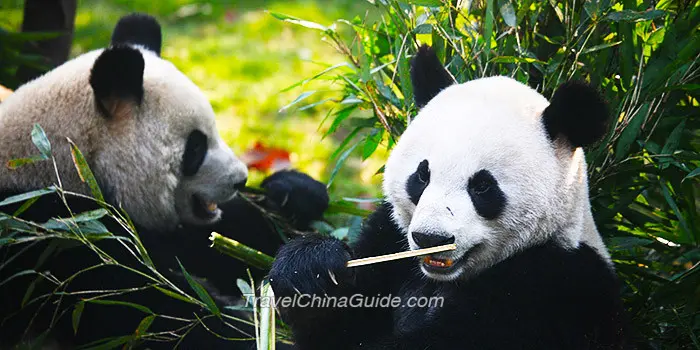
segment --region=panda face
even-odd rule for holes
[[[569,189],[580,185],[585,177],[585,166],[580,170],[582,153],[571,150],[568,145],[553,143],[548,137],[540,118],[549,101],[533,90],[509,78],[496,77],[476,80],[444,89],[423,108],[393,149],[385,168],[384,191],[393,208],[393,218],[406,235],[411,250],[455,242],[457,250],[422,258],[421,269],[426,275],[437,280],[451,280],[470,277],[524,248],[545,240],[565,222],[572,209],[574,192]]]
[[[141,223],[153,222],[153,227],[163,227],[163,223],[183,223],[201,225],[214,223],[222,216],[218,204],[231,200],[247,179],[247,168],[233,153],[218,134],[215,122],[215,115],[206,97],[193,83],[170,63],[147,50],[140,50],[145,62],[142,103],[134,111],[134,115],[122,121],[105,120],[108,130],[115,133],[101,153],[97,163],[105,167],[102,172],[107,178],[104,182],[110,184],[119,184],[120,191],[115,191],[116,201],[133,210],[129,215],[139,217]],[[126,162],[131,166],[114,169],[113,165]],[[122,123],[117,127],[113,122]]]
[[[81,55],[20,88],[0,105],[0,164],[15,158],[26,157],[36,153],[30,134],[34,123],[40,124],[49,138],[58,169],[54,170],[52,162],[39,162],[12,170],[0,166],[0,189],[23,191],[49,186],[60,182],[66,191],[90,194],[90,190],[75,170],[67,140],[72,140],[85,156],[106,198],[113,204],[124,209],[138,226],[155,231],[168,231],[183,223],[199,225],[214,223],[222,215],[217,205],[232,199],[247,179],[247,169],[218,135],[214,113],[205,95],[171,63],[159,57],[161,37],[159,24],[151,17],[137,14],[123,17],[116,26],[111,47]]]

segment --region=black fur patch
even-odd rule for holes
[[[162,38],[161,27],[155,18],[146,14],[134,13],[121,18],[115,27],[113,32],[111,41],[112,45],[128,44],[135,45],[140,45],[154,52],[159,56],[161,55]]]
[[[600,140],[607,130],[609,114],[607,104],[594,88],[585,83],[572,81],[563,84],[557,89],[548,106],[543,113],[543,123],[550,139],[554,140],[560,135],[565,137],[574,148],[588,146]]]
[[[408,194],[410,199],[413,203],[417,205],[420,198],[422,194],[429,184],[430,180],[430,176],[429,163],[427,159],[424,159],[419,165],[414,173],[410,175],[407,181],[406,186],[406,190]]]
[[[441,91],[455,82],[453,78],[439,60],[434,50],[430,46],[424,45],[418,49],[418,51],[411,61],[411,67],[410,71],[415,103],[418,108],[422,108],[424,106]]]
[[[207,136],[198,130],[194,130],[189,134],[186,144],[185,151],[183,155],[182,170],[184,176],[190,176],[195,175],[203,163],[208,150]]]
[[[111,101],[111,99],[126,100],[131,100],[139,104],[142,102],[144,92],[143,85],[143,74],[145,64],[141,52],[133,48],[125,46],[116,46],[104,50],[96,60],[91,71],[90,82],[98,104],[98,108],[103,112],[105,116],[109,116],[108,109],[103,104]]]
[[[489,220],[495,219],[502,213],[505,208],[506,203],[506,199],[505,195],[500,188],[496,180],[488,170],[482,169],[474,174],[469,180],[467,188],[473,204],[478,214]]]

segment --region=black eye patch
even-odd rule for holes
[[[410,175],[407,181],[406,188],[408,194],[410,199],[413,203],[417,205],[420,198],[422,194],[427,187],[430,181],[430,176],[429,163],[427,159],[421,162],[414,173]]]
[[[193,130],[188,137],[182,163],[182,171],[184,176],[191,176],[196,174],[203,163],[208,150],[207,136],[199,130]]]
[[[501,190],[496,180],[488,170],[483,169],[475,173],[469,180],[467,189],[477,213],[488,220],[494,219],[502,213],[506,204],[506,199],[505,195]]]

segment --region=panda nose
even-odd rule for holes
[[[420,248],[424,248],[437,246],[441,245],[454,243],[455,239],[454,235],[435,233],[430,233],[414,231],[411,235],[414,241]]]
[[[243,180],[234,184],[234,188],[239,191],[241,191],[244,189],[247,182],[247,178],[244,178]]]

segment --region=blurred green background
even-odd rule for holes
[[[232,1],[154,0],[81,0],[78,4],[71,57],[108,45],[113,27],[122,15],[132,12],[144,12],[156,16],[162,24],[164,39],[162,57],[171,61],[200,87],[209,98],[217,114],[220,133],[237,154],[242,155],[258,141],[266,146],[285,149],[291,153],[292,166],[326,182],[335,164],[330,158],[344,136],[342,131],[324,138],[319,126],[331,107],[323,103],[307,109],[282,108],[296,99],[302,91],[317,90],[304,104],[331,98],[328,82],[316,81],[281,92],[286,88],[344,60],[333,47],[322,41],[316,32],[286,23],[273,17],[269,12],[277,12],[300,17],[327,25],[340,18],[371,15],[374,8],[365,1],[347,0],[325,0],[277,1],[255,0]],[[340,171],[332,187],[333,198],[379,196],[381,177],[374,175],[383,163],[384,154],[378,154],[363,162],[360,156],[350,157]],[[21,28],[23,0],[0,0],[0,28],[13,31]],[[250,183],[257,184],[266,175],[258,171],[251,171]]]

